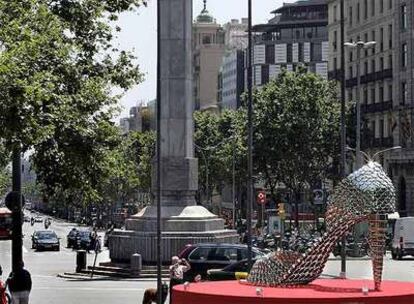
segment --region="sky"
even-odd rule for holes
[[[141,71],[145,76],[145,80],[140,84],[136,86],[125,94],[121,101],[123,108],[121,117],[128,116],[128,112],[129,108],[142,102],[144,104],[148,101],[155,99],[156,91],[156,0],[149,0],[149,4],[147,8],[142,7],[136,12],[124,13],[120,18],[119,25],[122,29],[117,40],[121,49],[126,49],[133,50],[138,59],[138,63]],[[207,0],[207,8],[212,15],[216,18],[218,23],[223,24],[233,19],[240,19],[247,16],[247,0]],[[281,6],[285,2],[295,2],[292,0],[253,0],[253,24],[266,23],[272,16],[271,11]],[[203,0],[193,0],[193,19],[200,13],[203,7]]]

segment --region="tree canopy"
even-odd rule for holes
[[[124,11],[135,9],[146,2],[139,0],[28,0],[14,1],[0,0],[0,41],[2,48],[0,55],[0,137],[4,142],[5,149],[9,151],[17,144],[21,146],[23,151],[32,150],[35,170],[47,194],[53,195],[59,192],[80,193],[85,201],[92,201],[98,199],[98,188],[104,169],[99,165],[104,163],[107,152],[118,144],[117,131],[112,119],[121,95],[113,95],[113,88],[117,87],[126,90],[143,79],[135,62],[132,53],[113,47],[114,34],[111,22],[117,20],[117,16]]]

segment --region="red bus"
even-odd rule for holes
[[[7,208],[2,207],[4,208],[0,208],[0,240],[9,240],[11,239],[12,231],[12,212]]]

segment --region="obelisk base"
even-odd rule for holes
[[[188,244],[205,243],[235,243],[239,241],[239,237],[235,230],[228,230],[224,229],[224,221],[201,206],[189,206],[185,207],[162,207],[162,259],[163,263],[169,263],[172,256],[179,254],[182,249]],[[149,206],[136,215],[126,221],[126,230],[115,230],[109,240],[110,257],[112,262],[124,262],[128,263],[132,254],[137,253],[141,254],[144,263],[149,264],[155,263],[157,255],[156,214],[156,207]]]

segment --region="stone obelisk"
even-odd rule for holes
[[[161,18],[161,26],[160,30],[161,40],[161,163],[162,245],[162,259],[165,263],[170,260],[171,256],[176,255],[186,244],[204,242],[236,242],[238,237],[234,230],[224,230],[224,221],[201,206],[196,206],[195,197],[198,185],[198,162],[194,156],[193,133],[193,88],[192,77],[193,73],[192,56],[192,0],[160,0]],[[126,231],[116,231],[110,238],[110,256],[112,261],[128,261],[133,253],[141,253],[144,262],[156,262],[156,205],[153,204],[126,221]],[[152,192],[156,193],[156,174],[152,174]],[[157,171],[154,165],[153,172]]]

